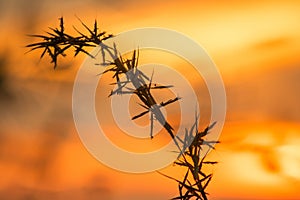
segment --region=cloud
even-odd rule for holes
[[[299,90],[300,92],[300,69],[297,64],[293,67],[283,66],[279,68],[275,68],[251,73],[240,73],[238,78],[237,76],[234,82],[227,84],[228,111],[229,119],[235,119],[265,120],[267,119],[272,120],[295,121],[299,121],[300,119],[299,109],[300,95]]]
[[[292,38],[282,36],[284,37],[275,37],[277,38],[263,40],[253,45],[252,48],[254,48],[256,50],[272,50],[276,48],[282,48],[287,45],[291,43],[292,42]]]

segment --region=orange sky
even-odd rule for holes
[[[58,26],[57,18],[64,15],[68,31],[72,31],[72,26],[81,27],[75,15],[91,25],[96,17],[105,30],[116,33],[136,28],[153,26],[174,29],[192,38],[204,47],[217,65],[223,77],[227,95],[227,117],[217,150],[209,155],[210,159],[221,162],[213,168],[214,177],[208,189],[211,199],[219,200],[232,199],[278,199],[299,199],[300,179],[300,117],[299,110],[300,70],[299,66],[300,36],[300,3],[296,1],[253,1],[249,2],[233,1],[147,1],[94,1],[40,1],[13,0],[0,3],[0,24],[3,28],[0,33],[0,80],[4,82],[0,84],[0,128],[0,198],[7,199],[8,195],[13,199],[35,198],[40,199],[97,199],[136,199],[167,199],[176,195],[177,188],[175,183],[155,173],[141,174],[137,175],[122,173],[108,168],[97,161],[88,153],[80,141],[72,120],[72,85],[77,71],[85,56],[80,56],[73,60],[71,54],[64,60],[60,59],[61,67],[54,71],[47,58],[39,61],[39,52],[27,54],[24,46],[33,41],[25,34],[39,34],[49,26]],[[179,171],[171,166],[161,171],[176,175]],[[202,89],[201,81],[191,79],[193,86]],[[179,62],[170,59],[164,61],[176,68]],[[149,59],[143,56],[145,62]]]

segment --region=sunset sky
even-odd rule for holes
[[[123,199],[127,200],[150,199],[169,199],[177,194],[177,184],[157,173],[132,174],[116,171],[100,163],[88,152],[80,140],[73,121],[72,110],[72,89],[77,71],[85,58],[83,54],[73,59],[71,50],[66,58],[59,60],[58,68],[54,71],[49,57],[39,60],[40,52],[27,53],[26,45],[38,40],[25,36],[29,34],[42,34],[50,27],[57,27],[59,23],[58,18],[64,16],[67,32],[76,33],[71,26],[81,27],[77,17],[91,26],[96,18],[102,29],[115,34],[136,28],[151,27],[160,27],[175,30],[191,38],[201,45],[216,64],[222,76],[227,96],[227,113],[223,131],[219,139],[221,143],[216,146],[216,150],[209,154],[209,159],[219,161],[218,165],[210,169],[214,173],[213,178],[207,190],[212,200],[296,200],[300,199],[300,58],[300,1],[224,1],[182,1],[176,0],[154,1],[72,0],[61,1],[53,0],[0,0],[0,100],[0,199]],[[168,56],[154,58],[156,62],[165,62],[179,70],[183,70],[184,62]],[[97,105],[100,111],[99,103],[107,100],[109,88],[98,88]],[[187,76],[194,88],[206,91],[202,80],[190,76],[187,71]],[[151,141],[154,146],[146,144],[143,150],[163,145],[166,139],[159,135]],[[122,136],[122,141],[113,134],[107,136],[124,148],[128,138]],[[180,169],[170,166],[161,170],[164,173],[178,176]],[[146,62],[157,55],[148,51],[153,57],[147,57],[147,51],[141,52],[142,62]],[[114,133],[118,132],[113,124],[108,123],[106,128]],[[207,111],[210,104],[205,101],[200,107]],[[141,150],[136,146],[128,145],[129,150]],[[209,98],[206,93],[198,98]],[[101,111],[97,115],[101,119]]]

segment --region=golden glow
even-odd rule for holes
[[[300,11],[300,1],[254,1],[248,2],[231,0],[218,2],[194,1],[109,1],[67,2],[45,1],[36,12],[15,0],[10,3],[2,3],[6,10],[0,8],[0,24],[2,28],[0,35],[0,54],[7,64],[5,77],[8,90],[12,92],[12,99],[0,99],[0,188],[0,198],[6,199],[7,195],[15,195],[20,198],[27,192],[38,195],[43,199],[63,191],[66,198],[82,199],[96,191],[108,199],[167,199],[175,196],[177,187],[175,183],[155,173],[136,175],[120,173],[104,166],[91,156],[81,143],[75,129],[72,119],[72,85],[84,56],[80,56],[74,59],[71,52],[66,58],[59,60],[62,67],[54,71],[48,59],[38,60],[41,52],[34,52],[23,55],[28,50],[22,47],[32,42],[32,38],[27,38],[25,34],[39,34],[49,26],[56,26],[58,17],[64,15],[68,31],[74,31],[70,25],[81,26],[74,15],[78,16],[90,25],[96,17],[104,29],[110,32],[117,33],[134,28],[154,26],[173,29],[185,34],[203,46],[219,68],[224,80],[228,98],[227,117],[223,132],[216,150],[209,155],[209,159],[220,161],[213,169],[214,176],[208,190],[211,196],[217,199],[271,199],[278,200],[299,198],[300,181],[300,135],[299,94]],[[191,71],[185,72],[186,62],[173,55],[145,50],[142,58],[143,62],[153,61],[153,55],[158,57],[155,62],[168,64],[185,75],[199,94],[198,98],[204,101],[203,109],[209,117],[209,97],[202,79]],[[132,138],[120,133],[108,135],[110,139],[119,145],[133,151],[145,151],[162,146],[170,139],[161,133],[153,140],[138,141],[139,146],[133,146],[130,142]],[[97,108],[104,109],[101,105],[107,96],[108,88],[97,88]],[[181,172],[171,166],[162,170],[175,175]],[[174,124],[179,124],[178,115],[168,113]],[[109,122],[105,128],[115,133],[117,128]],[[132,108],[132,113],[136,113],[136,108]],[[146,121],[139,121],[141,125]]]

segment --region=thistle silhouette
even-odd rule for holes
[[[42,39],[43,41],[27,45],[26,47],[30,48],[29,52],[40,49],[43,49],[40,59],[47,53],[50,57],[55,69],[57,66],[57,60],[59,56],[66,56],[66,52],[69,48],[75,51],[74,57],[82,53],[94,58],[87,50],[86,48],[99,46],[103,61],[99,64],[107,68],[103,73],[112,73],[115,80],[112,84],[118,87],[107,96],[127,94],[133,94],[137,96],[141,102],[137,103],[146,110],[132,117],[132,121],[150,113],[150,137],[153,138],[153,128],[154,120],[158,121],[168,133],[179,150],[178,158],[174,164],[180,166],[185,167],[187,171],[182,181],[163,174],[158,172],[163,175],[178,182],[179,196],[172,199],[179,199],[183,200],[194,199],[207,199],[207,194],[205,191],[212,177],[212,174],[206,175],[202,170],[202,166],[206,164],[214,164],[218,163],[205,161],[206,155],[202,156],[203,152],[203,145],[213,149],[213,145],[219,141],[205,141],[205,137],[216,123],[214,123],[208,127],[203,132],[198,131],[198,116],[196,115],[194,123],[190,130],[185,129],[185,135],[183,139],[175,135],[173,127],[166,120],[161,110],[161,108],[180,100],[180,96],[163,102],[158,103],[152,94],[152,90],[159,90],[174,87],[171,85],[157,85],[152,83],[153,73],[150,78],[138,69],[139,54],[139,50],[134,50],[130,59],[123,57],[117,49],[117,46],[114,42],[113,46],[107,46],[104,41],[114,36],[112,34],[108,34],[104,31],[100,31],[98,25],[97,20],[95,20],[92,30],[78,18],[82,25],[88,33],[84,34],[76,28],[74,28],[79,35],[73,36],[65,32],[64,20],[61,16],[59,28],[49,28],[51,32],[48,32],[44,35],[29,35],[29,36]],[[121,76],[125,76],[126,81],[120,81]],[[114,61],[107,62],[107,55]],[[127,85],[131,83],[133,88]]]

